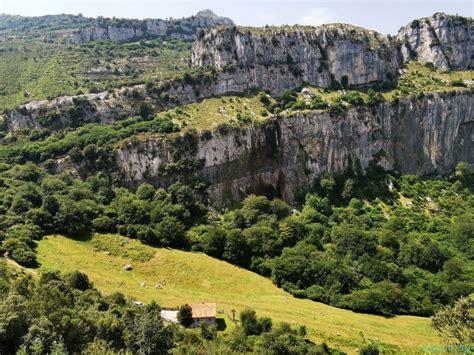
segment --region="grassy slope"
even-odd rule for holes
[[[87,93],[93,87],[101,91],[114,87],[164,78],[183,69],[187,65],[187,60],[190,55],[190,43],[180,42],[162,42],[158,40],[121,44],[105,42],[98,42],[90,45],[74,46],[62,43],[45,43],[39,40],[18,41],[0,43],[0,110],[13,108],[19,105],[32,100],[40,100],[63,95],[73,95],[80,91]]]
[[[224,123],[231,124],[237,124],[240,122],[252,121],[257,122],[262,122],[266,119],[262,114],[262,112],[269,114],[264,105],[260,101],[257,93],[252,93],[246,96],[222,96],[205,99],[199,102],[190,104],[174,109],[167,111],[178,125],[183,128],[214,129],[220,124]]]
[[[78,269],[88,274],[96,286],[106,294],[120,290],[132,299],[148,302],[154,299],[163,306],[171,307],[185,303],[199,302],[203,300],[217,302],[218,308],[230,313],[231,309],[241,310],[246,307],[254,308],[260,316],[271,316],[274,320],[307,325],[310,337],[316,340],[323,340],[351,353],[362,344],[361,331],[366,338],[378,339],[382,342],[396,345],[405,351],[414,352],[419,351],[422,346],[440,343],[430,325],[429,319],[410,316],[399,316],[390,319],[372,315],[360,314],[332,307],[320,303],[295,298],[273,285],[271,281],[253,273],[199,253],[192,253],[175,250],[154,248],[117,235],[95,235],[92,239],[79,241],[59,236],[49,236],[39,242],[38,253],[42,270],[55,269],[64,272]],[[133,271],[124,271],[122,266],[129,262],[133,267]],[[159,290],[154,287],[156,283],[161,283],[165,286]]]

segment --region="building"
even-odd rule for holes
[[[190,305],[192,309],[192,314],[193,322],[190,327],[198,327],[203,323],[208,325],[216,323],[216,303],[212,303],[200,302],[202,303],[194,304]]]

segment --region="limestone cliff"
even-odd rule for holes
[[[213,66],[215,71],[199,77],[191,82],[182,78],[162,83],[153,88],[142,85],[95,94],[58,98],[51,101],[32,102],[4,114],[7,131],[37,127],[45,127],[58,129],[75,125],[79,113],[84,114],[78,118],[84,122],[95,121],[105,123],[127,116],[136,114],[139,101],[148,101],[159,111],[176,105],[189,103],[207,97],[256,88],[266,90],[277,97],[286,89],[292,89],[306,82],[318,86],[328,86],[337,82],[346,86],[356,86],[388,83],[395,80],[403,60],[417,59],[432,63],[439,68],[467,69],[472,67],[472,50],[473,46],[472,23],[470,19],[439,14],[435,14],[431,19],[418,20],[403,28],[396,39],[367,30],[348,25],[330,25],[318,27],[294,27],[251,29],[231,27],[213,29],[195,43],[192,55],[192,65],[199,67]],[[210,25],[209,21],[214,21],[210,13],[203,16],[197,16],[199,25]],[[138,98],[127,93],[139,92]],[[45,125],[41,122],[50,122],[54,125]],[[436,45],[435,38],[442,44]]]
[[[268,193],[282,197],[291,203],[294,197],[294,191],[307,185],[322,172],[339,173],[358,160],[364,169],[374,158],[384,167],[397,169],[404,173],[419,174],[442,172],[452,168],[460,159],[474,164],[474,96],[468,92],[442,94],[434,94],[420,98],[406,99],[397,103],[383,103],[373,108],[351,109],[338,115],[317,111],[305,111],[270,120],[264,125],[255,125],[169,138],[151,138],[145,141],[132,141],[125,144],[117,151],[117,163],[126,183],[134,187],[145,180],[157,186],[166,186],[173,181],[191,177],[202,177],[210,183],[209,192],[212,203],[220,206],[230,199],[239,200],[249,193]]]
[[[318,86],[330,86],[335,80],[344,85],[359,86],[393,81],[400,66],[398,53],[394,42],[389,40],[387,36],[371,31],[348,25],[327,25],[319,27],[286,27],[255,29],[248,29],[235,27],[214,29],[197,41],[194,47],[191,60],[193,66],[205,66],[210,65],[220,70],[234,73],[232,80],[239,91],[253,87],[257,87],[278,95],[286,88],[294,88],[305,82]]]
[[[435,67],[446,70],[461,69],[474,69],[474,22],[472,18],[468,18],[457,16],[452,16],[441,13],[436,13],[432,17],[415,20],[400,29],[397,38],[402,43],[401,50],[405,61],[416,60],[425,63],[432,63]]]
[[[164,37],[176,39],[193,40],[197,39],[200,31],[208,29],[215,26],[232,26],[233,23],[231,19],[215,15],[211,10],[204,10],[199,12],[194,16],[188,18],[163,20],[159,19],[132,20],[124,19],[108,19],[100,18],[95,21],[94,25],[88,26],[73,33],[70,41],[75,44],[79,44],[97,40],[108,40],[116,42],[123,42],[148,38]]]

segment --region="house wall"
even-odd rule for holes
[[[193,328],[195,328],[200,327],[203,323],[207,325],[215,324],[216,322],[216,318],[214,317],[210,317],[212,318],[200,318],[194,319],[194,320],[190,327]]]

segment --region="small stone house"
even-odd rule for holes
[[[216,303],[212,303],[200,302],[202,303],[194,304],[190,305],[192,309],[192,314],[193,322],[190,327],[198,327],[203,323],[208,325],[216,323]]]

